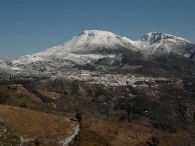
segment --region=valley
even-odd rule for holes
[[[41,52],[30,55],[23,56],[9,61],[0,61],[0,145],[4,146],[8,146],[12,145],[17,146],[88,146],[193,146],[194,142],[195,114],[195,63],[194,56],[195,48],[193,43],[183,38],[163,33],[149,33],[136,42],[124,37],[119,36],[111,32],[94,30],[87,30],[74,37],[69,41],[61,45],[53,47]]]

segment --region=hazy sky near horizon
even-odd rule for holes
[[[180,36],[190,40],[190,41],[195,42],[195,0],[0,0],[0,59],[9,59],[23,55],[41,51],[53,46],[61,44],[70,39],[84,30],[88,29],[108,30],[122,36],[126,36],[134,40],[138,39],[146,33],[151,32],[164,32]]]

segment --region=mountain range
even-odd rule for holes
[[[188,59],[193,59],[195,54],[195,44],[183,38],[168,34],[156,32],[152,32],[145,35],[138,41],[134,41],[126,37],[122,37],[113,33],[108,31],[92,30],[87,30],[74,37],[70,40],[61,45],[53,47],[41,52],[29,55],[26,55],[10,61],[8,63],[12,68],[20,70],[23,69],[28,70],[47,71],[54,70],[67,67],[71,68],[77,66],[84,66],[89,65],[98,66],[99,64],[108,65],[131,63],[132,59],[135,60],[149,60],[163,56],[173,55]],[[1,66],[5,66],[5,62],[1,61]]]

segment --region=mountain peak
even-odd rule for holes
[[[129,49],[133,51],[137,50],[125,39],[113,33],[108,31],[96,30],[86,30],[74,37],[70,40],[61,45],[57,46],[55,46],[44,51],[30,55],[23,56],[18,59],[12,61],[13,64],[28,64],[38,62],[43,62],[43,61],[47,62],[53,59],[57,59],[68,60],[72,62],[77,62],[77,64],[82,64],[88,62],[90,62],[98,58],[102,58],[110,56],[111,53],[101,53],[106,51],[108,52],[112,52],[113,50],[117,50],[122,48],[125,49]]]
[[[85,37],[100,38],[104,39],[111,38],[119,38],[119,36],[109,31],[97,30],[85,30],[79,34],[78,37]]]
[[[115,35],[113,32],[101,30],[85,30],[80,34],[84,35],[97,34],[106,34]]]
[[[191,43],[191,42],[181,37],[178,37],[173,35],[160,32],[151,32],[147,34],[142,37],[141,40],[142,41],[148,42],[152,44],[155,43],[159,43],[164,40],[169,39],[171,39],[183,41],[190,43]]]
[[[71,43],[71,51],[75,51],[79,49],[80,50],[90,50],[99,48],[110,49],[118,48],[119,46],[125,48],[127,48],[132,47],[130,43],[125,39],[124,38],[109,31],[97,30],[86,30],[76,36],[71,40],[67,43],[65,43],[67,49],[67,45],[70,45]]]

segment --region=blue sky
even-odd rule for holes
[[[139,38],[146,33],[154,31],[169,33],[183,37],[195,42],[195,0],[0,0],[0,59],[8,59],[40,51],[45,49],[62,43],[70,39],[84,30],[89,29],[98,29],[111,31],[122,36],[126,36],[134,40]]]

